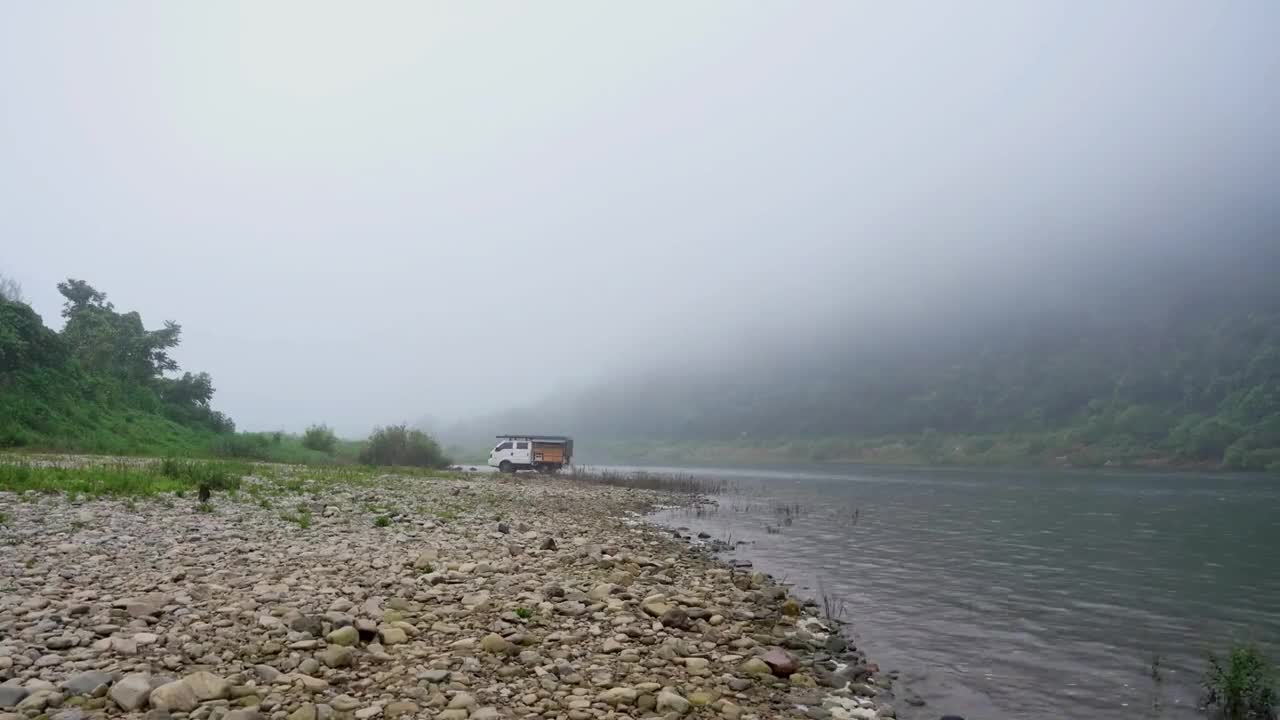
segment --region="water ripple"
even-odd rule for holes
[[[821,591],[843,603],[857,640],[881,666],[898,668],[914,690],[930,701],[925,709],[899,708],[901,718],[935,718],[943,711],[984,718],[1088,717],[1121,720],[1146,715],[1157,699],[1166,718],[1196,718],[1197,685],[1207,650],[1220,650],[1234,638],[1254,640],[1274,651],[1280,639],[1280,564],[1272,562],[1280,543],[1280,488],[1263,478],[1114,473],[821,468],[757,471],[680,470],[726,477],[734,483],[734,493],[719,498],[719,509],[699,517],[683,510],[664,511],[658,520],[742,544],[735,554],[815,595]],[[1164,680],[1158,687],[1151,681],[1150,664],[1159,655]]]

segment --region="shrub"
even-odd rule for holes
[[[1206,690],[1204,701],[1206,707],[1216,708],[1224,720],[1275,720],[1274,709],[1278,699],[1273,671],[1259,649],[1252,645],[1235,645],[1224,663],[1211,652],[1208,658],[1208,668],[1203,682]]]
[[[323,424],[317,424],[309,427],[305,430],[302,441],[302,445],[309,449],[332,454],[337,442],[337,438],[331,428]]]
[[[387,527],[392,523],[389,517],[385,515],[380,515],[375,519],[374,524],[375,526],[380,528]]]
[[[449,461],[436,441],[430,435],[418,430],[410,430],[404,424],[376,428],[359,454],[359,462],[368,465],[399,466],[409,466],[435,468],[442,468],[448,465]]]

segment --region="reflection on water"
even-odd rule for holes
[[[1258,641],[1277,659],[1280,640],[1280,484],[1274,478],[1177,474],[827,468],[765,471],[678,469],[682,472],[730,478],[734,487],[711,512],[665,511],[655,519],[741,544],[734,554],[814,595],[824,593],[843,602],[859,643],[885,669],[896,668],[930,705],[922,709],[899,707],[901,717],[935,718],[944,711],[980,718],[1090,717],[1095,718],[1194,717],[1206,651],[1223,648],[1232,638]],[[1151,680],[1152,659],[1159,656],[1161,683]]]

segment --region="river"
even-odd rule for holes
[[[1118,720],[1201,717],[1196,708],[1207,651],[1225,649],[1232,639],[1259,642],[1275,661],[1280,644],[1280,481],[1266,477],[1237,475],[807,466],[763,469],[664,468],[660,470],[727,480],[731,484],[712,511],[667,510],[653,519],[740,545],[731,555],[794,585],[799,595],[824,596],[841,607],[857,644],[885,669],[901,671],[899,687],[927,701],[923,708],[896,702],[900,717],[935,719],[945,712],[989,720],[1081,717]],[[1151,671],[1158,657],[1158,681]]]

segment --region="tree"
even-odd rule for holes
[[[412,466],[438,468],[448,465],[449,461],[435,440],[430,436],[418,430],[411,430],[402,424],[376,428],[359,454],[359,460],[362,464],[386,466]]]
[[[303,446],[309,449],[327,453],[331,453],[336,445],[337,439],[332,429],[323,424],[317,424],[307,428],[304,434],[302,441]]]
[[[179,378],[165,381],[162,392],[163,399],[167,402],[177,405],[195,407],[207,407],[214,393],[211,376],[204,372],[194,374],[187,372]]]
[[[147,331],[138,312],[117,313],[105,294],[81,280],[69,279],[57,287],[66,300],[62,313],[66,321],[62,334],[75,357],[89,370],[106,372],[140,382],[148,382],[179,368],[167,351],[180,344],[181,328],[176,322],[166,321],[161,329]]]
[[[15,280],[0,273],[0,300],[5,300],[16,303],[25,303],[21,285]]]

